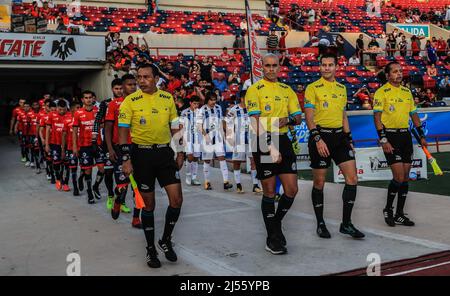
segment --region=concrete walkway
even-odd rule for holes
[[[130,228],[131,214],[123,214],[114,222],[105,208],[105,197],[94,205],[87,205],[85,191],[81,197],[73,197],[71,193],[58,192],[46,180],[44,174],[37,175],[19,161],[19,150],[9,137],[0,139],[0,156],[3,169],[0,175],[0,275],[66,275],[67,255],[74,252],[81,256],[81,275],[322,275],[367,266],[367,254],[378,253],[383,262],[422,255],[440,250],[450,249],[450,214],[450,197],[410,192],[406,210],[418,226],[411,228],[385,226],[382,215],[386,192],[382,189],[360,187],[352,221],[368,235],[363,241],[356,241],[337,232],[342,209],[341,193],[343,185],[327,184],[325,192],[325,215],[328,227],[333,236],[331,240],[319,239],[315,233],[315,221],[310,200],[311,182],[299,181],[300,191],[294,204],[284,221],[284,232],[287,238],[289,254],[282,256],[273,256],[264,250],[265,234],[260,208],[260,197],[251,193],[241,194],[222,191],[220,170],[212,169],[212,184],[217,190],[207,192],[199,187],[189,187],[183,184],[184,202],[181,216],[174,233],[175,249],[180,260],[176,263],[169,263],[161,253],[162,268],[155,270],[149,269],[145,263],[145,240],[142,231]],[[156,226],[157,238],[162,234],[167,197],[157,188]],[[250,176],[242,175],[244,189],[250,190]],[[133,202],[128,198],[127,202],[130,207]],[[200,165],[199,174],[202,178],[202,169]]]

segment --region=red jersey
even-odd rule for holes
[[[27,117],[26,113],[22,110],[21,110],[17,113],[17,117],[16,117],[18,124],[18,131],[20,131],[25,135],[26,135],[27,129]]]
[[[62,141],[62,133],[64,125],[64,121],[67,115],[66,114],[62,115],[55,111],[51,112],[50,111],[46,125],[51,127],[50,137],[49,142],[50,144],[61,145]]]
[[[28,130],[28,135],[37,135],[37,128],[39,113],[33,111],[33,110],[29,112],[28,112],[27,116]]]
[[[43,138],[45,141],[46,135],[46,123],[49,117],[50,112],[45,112],[45,109],[43,112],[41,111],[39,116],[39,120],[38,122],[39,126],[44,128],[43,133]]]
[[[73,117],[71,113],[67,113],[70,115],[66,117],[64,121],[64,126],[63,131],[66,132],[66,150],[73,150]]]
[[[22,108],[18,106],[19,107],[15,107],[12,112],[12,117],[17,119],[17,115],[18,116],[20,112],[23,112],[23,109]]]
[[[106,114],[105,121],[109,121],[113,122],[113,132],[112,143],[115,144],[119,144],[118,127],[118,120],[119,110],[121,103],[125,100],[123,99],[125,98],[121,97],[120,98],[116,98],[111,101],[108,105],[107,113]],[[131,137],[129,133],[127,143],[131,145]]]
[[[78,136],[78,141],[77,145],[80,147],[88,147],[92,145],[92,133],[95,119],[98,108],[93,108],[90,112],[83,107],[76,111],[74,115],[73,123],[73,127],[79,127]],[[102,144],[99,140],[97,144]]]

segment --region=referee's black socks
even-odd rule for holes
[[[142,223],[142,225],[147,243],[148,248],[149,247],[154,247],[154,212],[152,211],[147,211],[144,209],[142,209],[141,217]]]
[[[357,185],[353,185],[345,184],[342,196],[343,202],[343,216],[342,221],[344,225],[348,225],[351,221],[351,216],[354,203],[356,199],[357,189]]]
[[[263,217],[267,232],[269,238],[272,235],[273,231],[274,224],[273,222],[275,214],[275,201],[273,197],[272,198],[265,196],[262,197],[261,208]]]
[[[284,217],[288,211],[291,207],[293,203],[295,198],[293,197],[288,197],[287,195],[283,194],[282,195],[278,203],[278,206],[276,211],[275,218],[277,221],[281,221]]]
[[[165,225],[163,235],[161,240],[165,242],[170,240],[172,233],[176,223],[178,220],[180,214],[181,208],[174,208],[170,206],[168,206],[165,217]]]
[[[317,222],[317,225],[324,223],[323,215],[324,203],[324,196],[323,189],[321,190],[314,187],[313,187],[311,196],[312,200],[313,207],[315,214]]]
[[[393,208],[393,203],[396,196],[401,186],[401,183],[398,182],[393,179],[392,179],[388,187],[387,203],[386,204],[385,209],[389,209]]]
[[[404,212],[403,212],[406,200],[407,195],[409,188],[408,182],[403,182],[400,187],[398,191],[398,197],[396,213],[397,216],[401,216],[404,215]]]

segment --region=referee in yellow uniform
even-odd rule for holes
[[[408,226],[415,226],[414,222],[405,216],[404,212],[404,208],[408,191],[408,183],[410,170],[412,161],[413,149],[412,138],[409,129],[409,118],[411,118],[421,139],[421,146],[427,146],[427,144],[411,91],[407,88],[401,85],[403,77],[401,65],[396,62],[392,62],[385,66],[385,71],[388,82],[377,90],[374,96],[374,119],[380,142],[388,164],[390,166],[393,176],[388,188],[387,202],[383,212],[386,223],[392,227],[398,224]],[[396,213],[394,217],[393,203],[397,193],[398,195]]]
[[[179,172],[179,166],[175,160],[174,152],[170,146],[171,138],[171,126],[174,134],[179,128],[177,112],[173,97],[168,93],[157,89],[156,84],[160,76],[158,68],[153,65],[146,64],[139,68],[137,74],[137,80],[140,90],[126,97],[120,107],[118,124],[119,128],[119,140],[121,157],[123,162],[123,172],[127,176],[132,173],[139,187],[139,191],[144,199],[145,205],[141,215],[142,225],[147,243],[147,263],[149,267],[156,268],[161,266],[154,243],[155,178],[159,181],[160,186],[165,188],[169,199],[169,204],[165,218],[165,226],[162,238],[158,242],[158,246],[165,254],[166,259],[172,262],[177,261],[177,256],[172,247],[171,236],[175,225],[179,217],[183,200]],[[128,135],[131,130],[132,145],[127,145]],[[183,156],[179,154],[177,160]]]
[[[332,238],[325,224],[323,216],[324,200],[323,188],[324,188],[327,170],[333,160],[343,173],[345,180],[345,184],[342,195],[343,205],[342,222],[340,226],[340,232],[359,239],[365,236],[362,232],[355,228],[351,222],[351,215],[357,192],[357,172],[350,128],[345,110],[347,102],[347,94],[345,86],[337,82],[335,78],[337,63],[337,56],[330,54],[323,54],[320,60],[320,66],[321,78],[307,86],[305,93],[305,119],[310,132],[308,144],[313,176],[312,202],[317,221],[317,234],[322,238]]]
[[[263,195],[261,207],[268,236],[265,249],[273,254],[283,254],[287,253],[286,240],[282,232],[282,220],[291,206],[298,191],[297,180],[296,155],[293,150],[292,145],[287,135],[289,125],[295,125],[301,123],[301,111],[296,94],[288,85],[278,82],[278,74],[280,70],[279,59],[275,54],[268,54],[263,59],[263,68],[264,78],[248,88],[245,98],[247,110],[250,117],[252,130],[252,150],[257,172],[257,177],[261,182],[263,189]],[[284,193],[279,200],[277,209],[275,213],[276,175],[280,178],[284,189]],[[257,140],[254,135],[258,135]]]

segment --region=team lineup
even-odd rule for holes
[[[347,94],[346,87],[336,81],[337,56],[325,54],[320,57],[320,79],[307,86],[303,113],[295,93],[288,85],[278,82],[280,67],[278,56],[268,53],[263,59],[264,78],[242,91],[232,106],[226,110],[222,109],[214,92],[207,93],[203,101],[194,95],[188,108],[178,111],[172,95],[156,87],[161,74],[154,64],[146,64],[138,68],[136,76],[128,74],[111,82],[112,98],[97,103],[95,93],[87,90],[82,93],[81,102],[74,101],[69,104],[65,99],[51,100],[48,94],[41,100],[32,102],[22,99],[14,110],[9,132],[18,136],[22,160],[26,167],[34,168],[37,174],[45,173],[47,179],[59,191],[71,192],[78,197],[85,189],[89,205],[101,199],[100,185],[104,182],[107,190],[106,207],[115,221],[122,213],[132,213],[131,227],[143,229],[147,245],[146,264],[152,268],[161,267],[157,247],[162,251],[168,261],[177,262],[177,255],[172,244],[172,234],[181,213],[183,194],[180,170],[185,169],[185,185],[190,186],[202,186],[208,192],[215,189],[211,183],[211,172],[214,159],[218,161],[224,190],[244,193],[248,187],[254,194],[261,195],[261,212],[267,234],[265,249],[273,255],[287,254],[287,241],[283,231],[282,222],[298,194],[297,165],[298,143],[290,131],[304,119],[309,130],[308,144],[313,180],[311,199],[317,223],[316,231],[319,238],[330,239],[332,236],[326,225],[324,215],[324,190],[326,175],[332,160],[344,174],[345,184],[342,194],[342,219],[339,232],[360,240],[366,236],[353,225],[351,217],[357,194],[358,181],[353,140],[346,112]],[[402,66],[395,61],[384,67],[388,82],[376,91],[374,99],[374,123],[379,136],[379,142],[393,175],[388,188],[385,208],[378,210],[388,226],[414,226],[414,222],[405,215],[404,210],[408,192],[408,183],[413,151],[413,146],[409,122],[411,118],[422,147],[427,145],[411,92],[408,88],[402,86]],[[155,179],[168,195],[168,204],[162,236],[155,244]],[[144,205],[127,208],[125,201],[131,180],[135,180]],[[241,167],[248,162],[252,184],[242,184]],[[231,152],[232,176],[229,172],[226,157]],[[199,176],[199,161],[203,168],[203,182]],[[95,179],[93,175],[93,167],[97,167]],[[277,182],[281,183],[282,191],[277,188]]]

